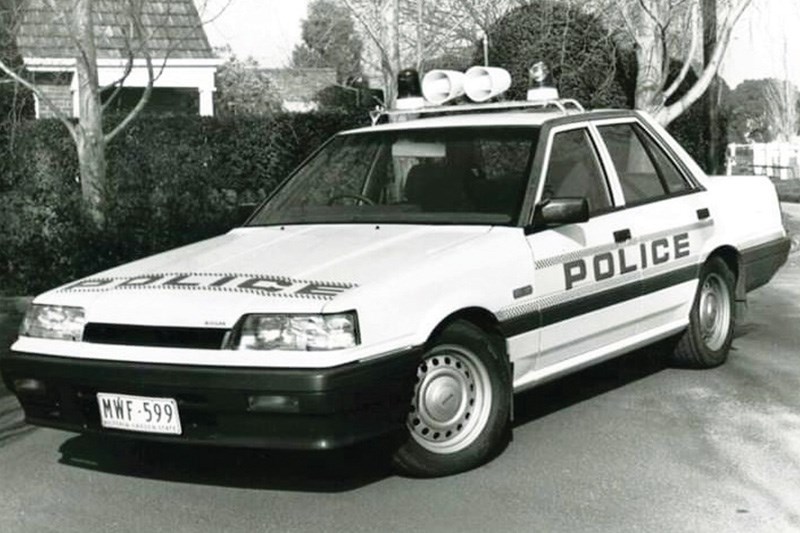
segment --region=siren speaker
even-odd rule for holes
[[[468,97],[475,102],[483,102],[501,94],[507,90],[511,84],[511,77],[508,71],[504,69],[496,67],[489,67],[473,66],[465,74],[464,89]]]
[[[432,70],[425,75],[422,82],[422,93],[426,100],[434,104],[439,105],[456,98],[464,94],[464,84],[465,74],[457,71],[449,70]]]

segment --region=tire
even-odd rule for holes
[[[406,424],[409,435],[395,451],[392,460],[394,467],[404,474],[416,477],[435,477],[449,475],[475,468],[493,458],[508,438],[510,429],[510,414],[512,394],[510,370],[505,355],[480,328],[467,321],[459,320],[448,325],[436,338],[423,357],[417,371],[417,379]]]
[[[723,364],[727,359],[734,333],[734,294],[736,280],[731,270],[723,259],[715,256],[710,258],[702,267],[695,299],[690,312],[690,324],[679,340],[672,354],[671,361],[674,365],[691,368],[712,368]]]

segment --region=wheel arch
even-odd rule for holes
[[[729,245],[722,245],[714,249],[707,257],[706,261],[712,257],[720,257],[727,265],[731,270],[736,281],[735,290],[736,314],[737,318],[741,318],[744,311],[742,305],[746,303],[746,274],[741,253],[733,246]]]
[[[482,307],[466,307],[453,312],[445,317],[434,327],[427,340],[425,345],[430,345],[442,331],[450,324],[458,320],[464,320],[471,323],[488,334],[493,343],[501,352],[508,359],[508,353],[506,341],[500,330],[500,323],[496,316],[490,311]]]

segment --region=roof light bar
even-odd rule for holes
[[[377,124],[382,116],[410,117],[414,115],[434,113],[450,113],[515,109],[555,107],[566,114],[569,108],[582,112],[583,108],[577,101],[570,99],[559,99],[558,91],[552,84],[549,70],[543,61],[533,64],[529,70],[529,88],[527,92],[527,102],[499,102],[488,104],[481,103],[501,95],[511,87],[511,75],[503,68],[474,66],[463,73],[451,70],[434,70],[427,73],[421,83],[417,71],[413,69],[405,69],[398,74],[397,87],[397,98],[394,110],[376,109],[370,112],[373,125]],[[440,105],[457,99],[464,95],[477,104],[443,106]]]
[[[387,110],[383,108],[377,108],[369,112],[373,126],[377,125],[381,117],[396,117],[412,115],[443,114],[453,114],[480,111],[499,111],[517,109],[544,109],[550,107],[555,108],[563,114],[567,114],[571,111],[580,112],[586,111],[579,102],[573,99],[557,99],[546,101],[522,101],[500,102],[484,104],[468,104],[445,106],[434,106],[416,109],[400,110]]]

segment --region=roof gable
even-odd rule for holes
[[[152,36],[148,41],[148,48],[152,58],[214,58],[213,53],[202,26],[202,22],[192,0],[140,0],[142,4],[142,20],[146,34]],[[50,7],[47,0],[26,0],[19,25],[17,44],[21,56],[31,58],[71,58],[76,56],[76,48],[67,26]],[[129,48],[137,49],[136,45],[129,47],[126,35],[129,24],[125,12],[127,2],[116,0],[94,0],[95,41],[98,59],[117,58],[128,58]],[[73,0],[54,0],[67,11],[74,5]]]

